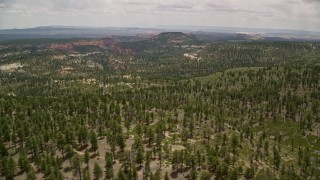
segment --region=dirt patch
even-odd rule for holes
[[[93,68],[97,68],[101,70],[103,70],[103,65],[102,65],[98,63],[90,63],[89,62],[88,67]]]
[[[0,66],[0,70],[5,71],[11,72],[14,71],[19,68],[23,67],[24,66],[20,63],[11,63],[13,64],[8,64]]]
[[[171,148],[172,146],[172,151],[178,150],[182,150],[187,149],[183,146],[181,145],[172,145]]]
[[[71,67],[62,67],[60,71],[60,74],[67,74],[72,73],[70,72],[74,69]]]
[[[94,84],[98,81],[96,79],[92,78],[88,79],[84,79],[83,78],[82,83],[87,84]]]
[[[60,60],[64,60],[66,57],[66,55],[55,55],[54,54],[53,59]]]
[[[185,53],[184,56],[186,58],[192,60],[199,60],[197,56],[198,56],[198,55],[194,53],[192,54]]]

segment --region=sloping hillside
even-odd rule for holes
[[[146,40],[135,42],[124,42],[119,44],[119,46],[125,49],[131,49],[137,54],[142,54],[155,56],[162,55],[166,56],[169,55],[173,55],[178,54],[183,52],[181,51],[191,50],[197,48],[197,46],[201,44],[201,41],[195,36],[191,34],[185,34],[181,32],[164,32],[157,35]]]

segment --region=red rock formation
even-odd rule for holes
[[[71,43],[63,44],[52,43],[51,45],[50,43],[49,49],[57,50],[66,51],[72,51],[72,52],[74,51],[74,47]]]
[[[71,52],[75,52],[75,50],[74,48],[78,46],[96,46],[101,48],[108,47],[112,50],[112,52],[123,55],[132,55],[133,53],[134,52],[130,49],[127,49],[119,47],[117,43],[114,39],[110,38],[104,38],[106,39],[90,40],[81,40],[68,43],[53,43],[49,45],[49,49],[56,50],[66,51]]]

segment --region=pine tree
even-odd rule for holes
[[[208,171],[205,170],[201,171],[199,176],[199,180],[210,180],[212,176],[212,174]]]
[[[164,180],[169,180],[168,172],[166,171],[165,175]]]
[[[71,169],[73,169],[74,173],[74,175],[78,176],[80,180],[82,179],[81,165],[82,161],[81,157],[77,154],[75,154],[71,159],[70,164],[71,162]]]
[[[146,161],[144,167],[143,173],[143,177],[144,179],[148,179],[148,178],[150,175],[151,170],[150,165],[150,152],[147,152],[146,155]]]
[[[281,158],[280,155],[278,148],[274,147],[273,154],[273,163],[276,169],[279,169],[280,165]]]
[[[33,168],[31,168],[27,174],[27,180],[36,180],[36,176]]]
[[[14,178],[14,174],[16,166],[16,164],[14,160],[10,157],[4,156],[6,157],[2,158],[1,165],[1,170],[3,175],[5,176],[7,180],[13,180]]]
[[[89,152],[86,148],[84,155],[84,161],[87,165],[87,169],[89,169],[89,166],[90,156]]]
[[[18,161],[19,168],[20,168],[22,172],[28,172],[30,170],[31,166],[29,161],[27,155],[23,149],[20,153]]]
[[[94,173],[94,178],[97,180],[101,179],[100,178],[103,174],[103,172],[100,166],[96,163],[94,165],[93,175]]]
[[[93,130],[91,130],[90,133],[90,139],[91,147],[94,152],[96,152],[98,148],[98,142],[96,132]]]
[[[105,158],[105,173],[106,171],[105,179],[112,179],[113,177],[113,155],[111,153],[107,152],[106,151]]]
[[[4,141],[0,141],[0,159],[1,159],[9,154],[8,153],[8,152],[3,142]]]
[[[88,170],[83,170],[82,174],[83,180],[90,180],[90,174]]]

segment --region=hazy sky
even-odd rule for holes
[[[52,25],[102,26],[100,27],[115,26],[137,26],[142,27],[162,25],[193,25],[216,26],[239,27],[273,28],[284,29],[295,29],[320,31],[320,0],[0,0],[0,29],[9,28],[19,28]]]

